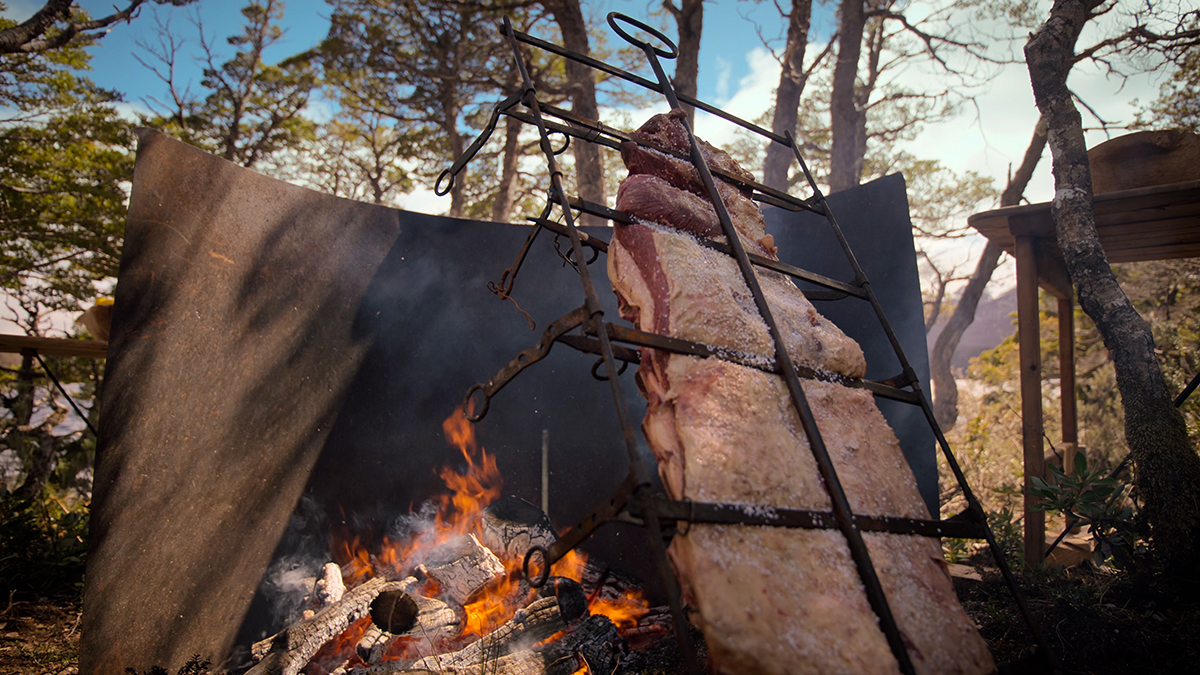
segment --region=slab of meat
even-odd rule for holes
[[[895,673],[899,670],[864,592],[843,535],[837,531],[696,524],[673,540],[669,553],[689,603],[696,608],[717,670],[724,675],[824,673]],[[636,379],[649,404],[643,427],[669,494],[675,499],[744,504],[748,514],[775,508],[830,510],[830,502],[784,382],[778,376],[728,362],[645,349]],[[680,161],[657,151],[632,147],[621,149],[631,172],[618,193],[617,208],[637,216],[634,225],[617,225],[609,250],[608,271],[623,317],[644,330],[772,358],[774,345],[732,257],[701,245],[696,237],[723,239],[712,205],[700,197]],[[988,649],[956,600],[937,539],[867,532],[866,543],[914,665],[919,673],[988,673],[996,671]],[[802,384],[854,513],[929,518],[897,440],[867,391],[808,379]],[[788,277],[758,268],[758,278],[791,356],[797,363],[851,377],[861,377],[866,367],[859,346],[816,312]],[[757,207],[736,187],[721,183],[737,231],[747,250],[772,255]],[[656,116],[634,135],[673,149],[687,138],[677,114]],[[736,176],[742,170],[725,153],[706,145],[708,160]]]

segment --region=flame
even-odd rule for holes
[[[478,516],[483,510],[500,496],[503,480],[498,469],[494,455],[489,455],[479,446],[474,433],[474,426],[467,418],[460,405],[443,423],[443,430],[448,441],[459,450],[467,464],[466,474],[461,474],[450,467],[443,467],[438,474],[453,493],[439,497],[441,505],[436,520],[439,531],[448,530],[447,537],[470,532],[478,534]]]
[[[473,425],[459,406],[442,424],[447,442],[457,448],[466,464],[465,473],[448,466],[437,472],[449,491],[438,498],[433,531],[422,533],[407,541],[396,541],[385,538],[373,555],[357,536],[335,536],[333,558],[341,565],[347,586],[354,586],[373,576],[406,574],[419,553],[461,534],[481,534],[480,521],[483,510],[500,496],[503,483],[494,455],[489,455],[476,438]],[[508,573],[476,600],[465,606],[464,627],[459,641],[464,644],[485,635],[512,618],[518,609],[528,603],[531,592],[521,593],[521,558],[501,559]],[[636,626],[639,618],[646,613],[649,604],[639,592],[616,598],[589,598],[591,614],[603,614],[611,619],[622,633]],[[587,563],[587,554],[572,550],[552,567],[552,574],[581,582]],[[357,624],[343,636],[343,649],[352,653],[362,631]],[[384,660],[412,657],[407,643],[394,645]],[[586,675],[589,671],[584,663],[574,675]],[[430,596],[436,595],[436,588],[428,587],[422,590]]]

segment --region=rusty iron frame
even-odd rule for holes
[[[463,169],[488,141],[502,114],[536,127],[551,179],[545,208],[537,217],[513,265],[489,289],[504,299],[512,292],[517,273],[542,228],[569,239],[571,247],[562,257],[578,271],[586,300],[583,305],[553,322],[536,345],[522,352],[487,382],[471,386],[463,404],[473,422],[485,416],[490,398],[521,372],[546,357],[556,341],[601,358],[592,368],[593,377],[609,383],[630,464],[628,476],[613,494],[548,548],[534,547],[525,555],[524,570],[531,583],[544,582],[551,565],[585,540],[605,522],[619,520],[643,525],[670,605],[677,641],[689,673],[700,674],[688,631],[680,591],[666,555],[664,524],[701,523],[839,530],[845,537],[868,599],[902,673],[916,673],[862,536],[865,531],[985,540],[1032,635],[1040,656],[1056,671],[1062,668],[1037,624],[988,524],[981,504],[972,491],[937,422],[917,376],[823,194],[813,178],[791,133],[781,136],[694,98],[676,93],[659,60],[676,56],[676,47],[661,31],[615,11],[606,17],[611,28],[627,42],[641,50],[654,73],[653,81],[514,29],[506,17],[499,30],[510,44],[523,90],[496,103],[483,131],[437,180],[434,192],[446,195]],[[567,150],[573,138],[615,149],[628,140],[686,161],[695,167],[716,210],[728,243],[701,242],[734,258],[773,340],[775,359],[650,333],[607,322],[587,265],[608,248],[607,242],[578,229],[575,212],[591,214],[620,223],[632,222],[630,215],[567,195],[556,157]],[[651,491],[648,471],[637,449],[636,434],[617,378],[628,363],[639,363],[640,352],[625,345],[720,359],[779,375],[786,384],[832,504],[828,512],[671,500]],[[869,390],[877,396],[920,406],[968,505],[956,516],[940,520],[868,516],[852,512],[801,385],[801,379],[822,379]],[[805,199],[709,167],[688,122],[683,121],[691,151],[685,155],[538,100],[519,44],[541,49],[663,95],[673,110],[686,103],[792,149],[813,195]],[[792,362],[756,276],[755,267],[770,269],[825,289],[804,291],[811,299],[830,300],[853,297],[870,303],[900,363],[902,372],[887,380],[875,381],[832,376]],[[714,175],[751,193],[754,200],[792,211],[806,211],[825,216],[855,275],[851,282],[842,282],[745,251],[716,187]],[[656,39],[661,47],[629,34],[626,24]],[[553,133],[566,139],[557,149],[550,140]],[[557,205],[562,223],[550,218]]]

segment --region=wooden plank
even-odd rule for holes
[[[26,350],[36,351],[44,356],[67,356],[93,358],[107,358],[107,341],[73,339],[67,338],[48,338],[11,335],[0,335],[0,352],[13,353],[20,353]]]
[[[1030,491],[1030,478],[1045,476],[1042,417],[1040,343],[1037,268],[1035,242],[1031,237],[1019,237],[1016,241],[1018,328],[1022,417],[1022,434],[1025,476],[1024,485],[1024,558],[1027,565],[1032,568],[1042,561],[1045,535],[1044,513],[1033,509],[1036,502]]]
[[[1060,388],[1062,440],[1065,444],[1077,445],[1078,439],[1075,385],[1074,322],[1073,318],[1074,306],[1073,299],[1069,297],[1058,299],[1059,358],[1060,374]],[[1064,468],[1072,466],[1068,462]]]

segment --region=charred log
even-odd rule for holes
[[[413,662],[391,662],[353,671],[357,675],[381,675],[387,673],[411,673],[432,672],[445,674],[489,672],[508,672],[493,668],[502,658],[530,649],[536,644],[569,627],[556,597],[544,597],[536,600],[527,607],[517,611],[514,617],[491,633],[458,651],[423,658]],[[524,672],[518,669],[510,672]]]
[[[314,616],[299,622],[272,637],[255,644],[252,648],[252,655],[260,661],[246,675],[296,675],[323,645],[346,630],[350,624],[367,615],[371,603],[382,591],[402,588],[406,582],[390,582],[381,576],[368,581],[346,593],[341,600],[323,609]]]
[[[549,517],[536,506],[518,497],[507,497],[494,502],[484,511],[481,523],[482,531],[481,538],[484,545],[498,555],[502,555],[514,559],[522,559],[528,550],[534,546],[548,547],[558,540]]]

